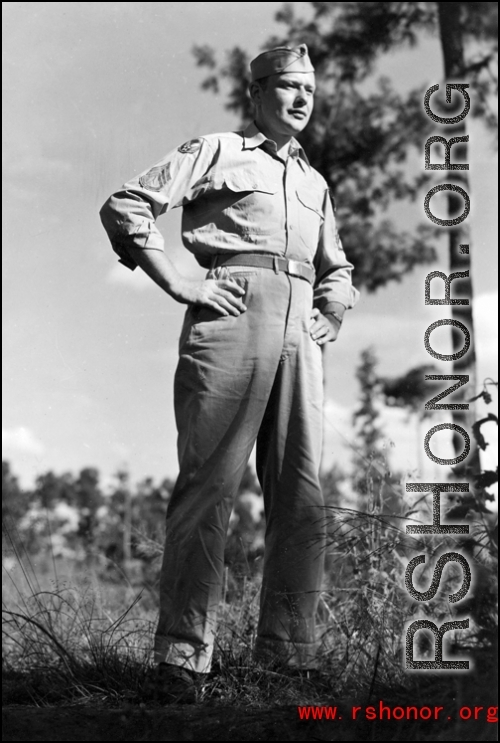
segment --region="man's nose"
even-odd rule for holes
[[[301,92],[299,92],[296,97],[295,102],[296,105],[300,105],[302,106],[307,104],[307,101],[305,93]]]

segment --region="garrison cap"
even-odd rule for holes
[[[314,72],[314,68],[308,55],[308,50],[305,43],[293,48],[289,47],[277,47],[262,53],[250,62],[251,76],[251,80],[253,81],[273,75],[291,72],[299,72],[303,73]]]

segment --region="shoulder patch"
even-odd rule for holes
[[[148,190],[155,191],[159,191],[171,180],[170,163],[165,164],[160,166],[156,166],[151,169],[144,175],[139,178],[139,182],[142,187]]]
[[[191,154],[198,151],[201,147],[202,143],[202,139],[196,138],[188,141],[179,147],[178,146],[178,151],[183,154]]]

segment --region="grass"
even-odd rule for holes
[[[367,513],[341,508],[328,509],[328,581],[322,596],[320,616],[323,638],[319,673],[292,677],[280,668],[264,668],[251,658],[257,625],[260,578],[242,575],[230,602],[222,600],[212,673],[199,696],[199,702],[259,709],[288,705],[368,705],[383,699],[386,704],[440,704],[454,711],[458,705],[493,704],[491,680],[496,674],[491,635],[482,635],[478,610],[471,632],[465,637],[466,654],[458,634],[447,652],[474,658],[475,669],[466,674],[408,673],[403,669],[403,627],[419,606],[410,606],[404,585],[405,555],[416,548],[432,552],[439,546],[409,541],[404,533],[402,517],[387,516],[369,500]],[[89,565],[83,570],[52,556],[20,558],[18,553],[4,564],[3,637],[4,704],[57,705],[68,704],[116,707],[123,705],[152,705],[141,691],[152,660],[151,648],[158,610],[153,591],[128,583],[125,574],[121,583],[104,583]],[[404,739],[460,739],[462,732],[431,731],[419,722],[406,723]],[[450,570],[446,583],[431,607],[435,621],[448,621],[456,611],[446,602],[454,572]],[[492,568],[482,549],[483,593],[491,582]],[[489,739],[491,725],[473,729],[476,740]],[[433,649],[420,632],[420,653],[432,658]],[[369,739],[373,732],[361,731],[357,739]],[[493,592],[487,602],[487,613],[490,617]]]
[[[7,573],[3,599],[3,673],[8,682],[9,702],[30,702],[40,705],[63,701],[96,700],[116,703],[137,687],[142,672],[149,660],[151,635],[153,631],[151,612],[140,604],[144,597],[144,590],[137,591],[129,586],[100,586],[96,574],[74,570],[69,573],[55,575],[47,569],[30,574],[22,564],[16,562]]]

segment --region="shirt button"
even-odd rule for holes
[[[291,226],[290,224],[289,229],[291,231],[294,229],[292,224]]]

